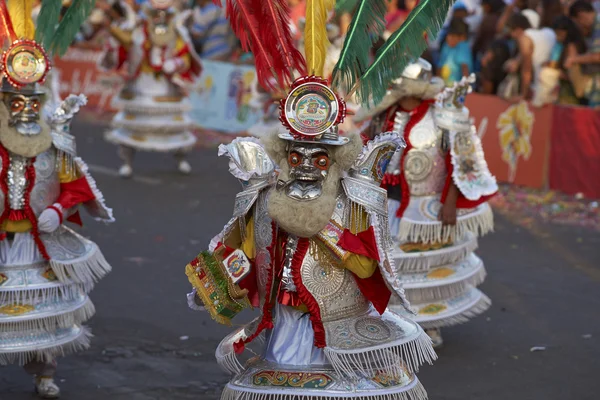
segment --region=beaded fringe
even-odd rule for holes
[[[420,322],[418,323],[425,329],[431,329],[451,326],[461,324],[467,322],[471,319],[481,314],[487,310],[491,305],[491,301],[486,295],[482,294],[482,298],[480,300],[467,310],[458,314],[453,316],[432,321]]]
[[[410,372],[417,372],[422,364],[427,363],[431,365],[437,356],[432,346],[431,339],[423,330],[416,339],[399,345],[354,353],[336,351],[328,347],[324,349],[325,354],[335,370],[347,377],[366,376],[373,376],[378,372],[388,373],[394,375],[398,375],[404,373],[403,364],[408,368]]]
[[[88,328],[84,327],[81,327],[82,331],[80,335],[73,340],[62,344],[39,350],[32,350],[20,352],[8,353],[0,353],[0,365],[6,365],[13,364],[24,365],[32,361],[37,360],[44,362],[50,362],[56,358],[65,356],[89,348],[92,335]]]
[[[45,331],[53,331],[59,328],[67,328],[74,325],[78,325],[90,319],[95,313],[95,307],[88,297],[85,302],[75,310],[58,313],[50,316],[14,322],[0,322],[0,330],[3,332],[14,332]]]
[[[470,277],[464,280],[440,286],[416,288],[405,288],[406,295],[411,303],[417,304],[438,301],[442,301],[451,298],[459,296],[471,287],[475,287],[483,283],[487,274],[485,269],[482,265],[477,272]]]
[[[97,282],[111,271],[111,266],[106,260],[98,247],[94,243],[95,249],[93,254],[85,257],[85,260],[70,260],[70,263],[49,259],[49,263],[54,273],[61,282],[74,282],[87,284],[91,282]]]
[[[401,392],[393,393],[376,393],[370,394],[366,392],[354,393],[350,392],[342,394],[319,394],[317,390],[312,394],[306,394],[296,393],[300,389],[291,389],[289,393],[282,393],[268,392],[260,393],[237,390],[228,385],[224,389],[221,396],[221,400],[328,400],[338,398],[368,400],[428,400],[427,392],[418,380],[413,386]]]
[[[61,285],[40,289],[12,290],[0,291],[0,304],[14,304],[18,305],[35,303],[39,301],[52,303],[58,301],[69,301],[74,299],[80,295],[83,290],[87,294],[93,287],[93,283],[86,284],[69,284]]]
[[[410,272],[427,271],[432,268],[457,262],[466,258],[471,253],[477,249],[478,243],[476,239],[470,239],[467,243],[457,246],[427,252],[411,253],[400,253],[396,250],[393,254],[396,267],[399,272]]]
[[[468,232],[472,232],[478,236],[482,236],[494,230],[493,213],[490,206],[486,206],[483,211],[472,216],[466,217],[458,222],[455,226],[445,226],[440,223],[413,223],[406,220],[405,218],[400,221],[399,236],[400,241],[431,243],[445,242],[451,240],[464,237]]]

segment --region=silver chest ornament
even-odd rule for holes
[[[446,180],[446,171],[443,147],[443,140],[444,134],[442,129],[436,126],[431,111],[428,111],[422,120],[413,127],[409,135],[409,140],[412,147],[408,152],[404,160],[404,165],[405,177],[409,186],[411,195],[416,196],[423,196],[436,194],[442,191]]]
[[[359,315],[366,312],[369,308],[370,303],[364,296],[360,290],[353,274],[341,265],[337,265],[315,256],[309,250],[304,259],[300,271],[302,282],[318,304],[322,321],[326,322]],[[340,226],[344,226],[345,217],[347,214],[348,200],[346,196],[340,195],[337,202],[337,206],[331,220]]]
[[[31,162],[31,159],[13,154],[9,154],[9,168],[7,174],[8,194],[8,203],[10,208],[14,210],[23,210],[25,207],[25,194],[31,184],[34,185],[29,196],[29,203],[35,215],[39,215],[43,210],[54,203],[60,194],[60,183],[57,170],[56,153],[56,149],[52,148],[51,149],[37,156],[34,164],[35,172],[35,182],[33,183],[28,180],[26,176],[26,171]],[[5,194],[0,191],[0,210],[4,210],[4,198]]]

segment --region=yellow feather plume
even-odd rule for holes
[[[33,0],[10,0],[7,2],[8,10],[16,36],[20,39],[34,39],[35,33],[35,25],[32,17],[33,5]]]
[[[328,14],[333,8],[335,4],[335,0],[306,0],[306,10],[304,36],[305,55],[307,66],[307,71],[309,75],[323,76],[323,72],[326,56],[327,49],[329,45],[326,26],[328,18]]]

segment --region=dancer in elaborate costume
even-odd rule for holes
[[[92,216],[99,220],[112,221],[112,211],[104,205],[103,197],[89,173],[86,165],[76,154],[75,139],[69,132],[71,120],[86,101],[85,97],[71,95],[47,115],[47,121],[41,116],[46,95],[40,86],[48,72],[49,64],[44,48],[34,40],[34,26],[31,20],[31,1],[12,0],[7,4],[2,0],[0,4],[0,16],[3,23],[0,34],[10,45],[3,54],[0,114],[0,277],[0,365],[19,364],[35,377],[35,388],[41,398],[57,398],[61,392],[53,379],[57,357],[86,348],[89,343],[90,332],[81,324],[94,314],[94,307],[87,294],[92,289],[94,282],[111,270],[96,244],[74,232],[64,224],[68,221],[79,223],[78,205],[82,204]],[[60,49],[62,40],[71,41],[65,31],[77,33],[73,26],[83,22],[75,18],[63,19],[60,25],[52,17],[53,2],[44,2],[37,24],[50,29],[40,34],[49,48]]]
[[[498,191],[497,184],[487,167],[480,140],[464,106],[464,100],[474,79],[470,77],[441,92],[444,85],[439,78],[432,78],[431,67],[426,61],[420,60],[405,69],[380,106],[371,112],[374,116],[366,135],[383,129],[401,132],[408,145],[402,153],[398,153],[391,162],[384,180],[384,186],[388,188],[391,232],[395,239],[394,260],[409,299],[417,314],[415,319],[431,336],[436,346],[443,345],[440,328],[464,322],[486,310],[490,304],[489,298],[476,288],[486,278],[482,260],[472,252],[477,248],[477,236],[493,230],[493,214],[486,201]],[[400,306],[394,306],[393,310],[402,311]]]
[[[230,157],[229,169],[242,183],[243,191],[237,195],[233,218],[213,240],[208,251],[200,254],[185,269],[193,290],[188,297],[191,308],[205,307],[218,322],[227,323],[244,307],[261,307],[262,316],[225,337],[215,353],[221,366],[234,375],[221,396],[225,400],[282,400],[348,398],[376,400],[418,400],[427,396],[414,373],[422,362],[430,362],[435,356],[429,338],[416,323],[386,309],[391,298],[408,307],[391,258],[391,240],[388,228],[386,191],[379,187],[389,160],[403,142],[396,133],[382,133],[363,146],[358,136],[338,136],[338,127],[346,115],[345,103],[322,77],[327,47],[326,19],[334,1],[307,1],[305,42],[306,63],[292,45],[285,2],[272,0],[240,0],[228,2],[232,25],[243,45],[255,54],[258,82],[267,85],[273,76],[281,91],[293,78],[294,69],[304,76],[292,82],[287,96],[281,103],[280,118],[287,132],[270,134],[261,139],[236,139],[232,144],[220,147],[220,154]],[[363,103],[382,99],[391,71],[401,68],[425,46],[422,33],[428,23],[438,27],[444,17],[450,2],[422,1],[411,19],[415,23],[390,38],[371,66],[365,69],[368,49],[357,50],[360,42],[369,48],[372,40],[383,32],[384,1],[361,0],[333,74],[334,88],[348,92],[354,87]],[[245,348],[254,346],[257,356],[244,363],[241,358]],[[404,41],[420,42],[407,52]]]
[[[186,158],[186,153],[190,151],[196,142],[196,138],[190,130],[193,121],[185,114],[191,107],[187,95],[190,87],[201,71],[201,65],[184,24],[190,12],[178,13],[172,5],[172,0],[152,0],[143,6],[142,19],[134,29],[129,31],[115,25],[110,25],[109,29],[115,39],[121,43],[119,47],[107,52],[100,65],[104,67],[121,68],[125,67],[127,72],[127,82],[121,93],[114,101],[114,106],[121,110],[113,119],[112,124],[113,129],[107,132],[106,140],[119,145],[119,153],[124,162],[119,171],[121,177],[130,177],[133,172],[132,164],[136,150],[146,151],[173,152],[177,161],[179,171],[186,174],[191,172],[191,167]]]

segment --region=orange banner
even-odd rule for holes
[[[508,182],[535,188],[541,188],[547,186],[548,166],[548,158],[550,146],[552,114],[553,106],[547,106],[538,109],[525,102],[512,104],[494,96],[490,96],[473,93],[467,96],[466,104],[480,131],[487,162],[491,171],[500,182]]]

